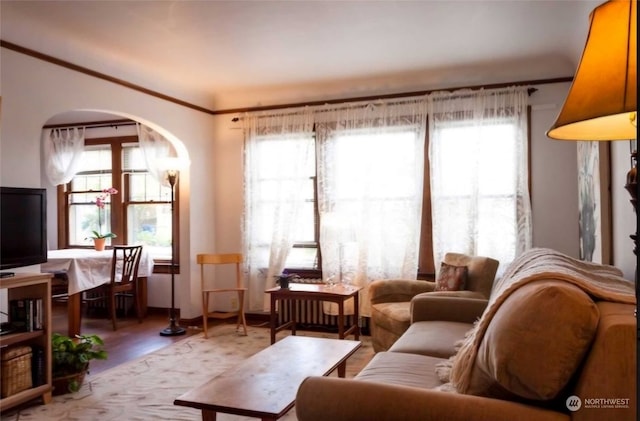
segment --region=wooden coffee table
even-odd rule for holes
[[[288,336],[258,353],[213,379],[175,399],[174,404],[201,409],[203,421],[215,421],[217,412],[260,418],[264,420],[276,420],[281,417],[294,406],[297,390],[304,379],[310,376],[326,376],[338,367],[341,378],[345,375],[346,361],[361,345],[361,341],[331,339],[297,336]]]
[[[290,312],[292,319],[281,325],[277,326],[277,301],[280,300],[282,305],[284,300],[296,301],[294,300],[327,301],[336,303],[338,307],[338,335],[339,339],[343,339],[350,334],[354,335],[355,340],[359,340],[359,328],[358,324],[359,314],[359,291],[363,288],[358,286],[340,284],[336,285],[292,283],[285,289],[277,287],[264,291],[270,295],[270,317],[271,343],[274,344],[276,340],[276,333],[282,330],[291,327],[292,336],[296,334],[296,325],[295,312]],[[345,329],[344,303],[350,298],[354,298],[354,307],[353,324]]]

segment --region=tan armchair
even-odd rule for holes
[[[424,313],[427,318],[433,320],[439,316],[433,311],[443,311],[441,320],[450,320],[454,321],[461,316],[466,319],[479,317],[483,310],[483,306],[478,306],[478,300],[484,300],[484,306],[489,298],[499,263],[497,260],[488,257],[472,256],[456,253],[447,253],[443,259],[445,263],[456,266],[468,266],[466,289],[461,291],[434,291],[436,282],[419,280],[378,280],[371,283],[369,289],[369,294],[371,302],[371,317],[370,324],[373,348],[375,352],[385,351],[408,329],[411,323],[411,300],[419,294],[429,295],[431,301],[440,297],[447,297],[445,306],[434,306],[431,312],[428,304],[429,300],[422,300],[421,306],[428,305],[419,313]],[[463,307],[468,298],[474,299],[467,301],[473,303],[467,312]]]

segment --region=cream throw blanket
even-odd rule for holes
[[[512,262],[503,275],[494,285],[488,305],[480,318],[472,330],[467,336],[458,352],[453,358],[450,374],[451,385],[458,393],[467,393],[477,352],[486,330],[490,323],[493,316],[508,296],[518,288],[531,281],[550,279],[565,281],[580,287],[591,296],[601,300],[632,304],[636,303],[634,284],[622,277],[622,272],[615,267],[580,261],[550,249],[540,248],[534,248],[525,252]],[[442,390],[449,389],[445,386]]]

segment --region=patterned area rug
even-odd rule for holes
[[[235,333],[235,324],[217,326],[211,330],[208,340],[201,334],[190,337],[139,359],[121,365],[95,375],[88,374],[81,389],[77,393],[55,396],[51,404],[34,406],[1,416],[2,420],[13,421],[40,420],[54,421],[87,420],[170,420],[174,421],[189,420],[201,420],[201,412],[196,409],[172,405],[175,398],[235,365],[269,345],[269,328],[249,327],[248,337]],[[347,362],[347,377],[354,377],[369,361],[373,355],[370,337],[361,335],[362,346]],[[252,418],[226,414],[218,414],[217,421],[256,420]],[[336,338],[335,334],[299,331],[297,335]],[[295,407],[281,419],[285,421],[296,421]]]

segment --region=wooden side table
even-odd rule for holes
[[[274,344],[276,340],[276,333],[287,328],[291,328],[292,335],[296,335],[296,315],[294,311],[291,312],[291,320],[278,326],[277,323],[277,301],[289,300],[294,301],[302,301],[306,300],[315,301],[329,301],[337,304],[338,308],[338,331],[339,339],[343,339],[352,333],[357,341],[360,333],[358,324],[359,316],[359,292],[363,287],[357,286],[340,284],[331,286],[324,284],[301,284],[291,283],[287,289],[276,287],[264,291],[270,295],[270,320],[271,344]],[[354,311],[353,324],[345,329],[344,302],[351,298],[354,298]]]

